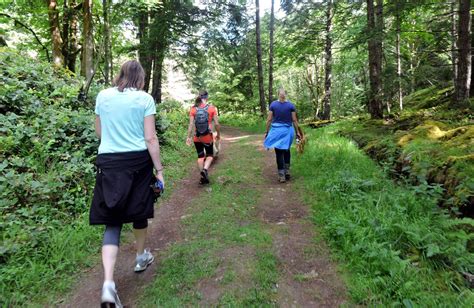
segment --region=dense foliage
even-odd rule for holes
[[[294,160],[294,170],[303,182],[302,193],[313,208],[314,218],[323,228],[325,235],[350,274],[348,288],[355,303],[364,305],[401,306],[410,307],[418,305],[430,307],[471,307],[474,303],[474,295],[463,275],[474,271],[473,233],[474,221],[468,218],[451,220],[446,212],[437,207],[441,192],[438,187],[424,183],[415,186],[395,185],[376,164],[358,150],[355,144],[349,140],[338,136],[338,131],[350,131],[353,123],[349,121],[343,121],[327,128],[309,131],[309,143],[304,154]]]

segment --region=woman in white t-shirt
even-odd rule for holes
[[[148,219],[153,217],[154,202],[159,189],[155,188],[155,184],[164,188],[163,168],[160,157],[160,148],[155,129],[155,119],[156,109],[154,100],[150,95],[143,91],[145,74],[141,65],[135,60],[125,62],[122,66],[119,74],[114,81],[114,87],[102,91],[97,95],[95,111],[96,115],[95,126],[96,134],[101,139],[96,162],[97,168],[96,180],[93,199],[90,211],[90,224],[95,225],[101,224],[106,226],[102,245],[102,258],[104,270],[104,281],[101,297],[101,304],[113,304],[117,307],[122,307],[118,297],[113,277],[115,264],[118,253],[121,229],[124,223],[133,223],[133,230],[136,240],[137,254],[134,271],[139,272],[144,270],[153,262],[154,258],[148,249],[144,249],[148,223]],[[154,176],[153,167],[156,172]]]

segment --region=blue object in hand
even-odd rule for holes
[[[159,180],[157,179],[152,186],[155,197],[155,202],[157,198],[159,198],[164,191],[164,187],[163,183]]]

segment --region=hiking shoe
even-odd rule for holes
[[[114,285],[108,284],[109,285],[104,285],[102,289],[101,300],[101,308],[109,308],[107,307],[113,308],[111,307],[121,308],[123,307],[117,293],[116,289]]]
[[[141,272],[145,270],[154,260],[154,258],[152,254],[150,253],[149,249],[145,249],[143,254],[139,255],[137,255],[136,260],[136,264],[134,270],[136,272]]]
[[[285,173],[284,171],[279,171],[278,174],[278,179],[280,183],[284,183],[286,182],[286,178]]]
[[[291,176],[290,177],[290,172],[289,170],[290,166],[289,164],[285,164],[284,175],[285,173],[285,178],[287,181],[290,180]]]
[[[201,177],[200,182],[200,184],[209,184],[208,170],[204,169],[200,172]]]

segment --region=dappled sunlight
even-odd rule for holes
[[[231,143],[234,143],[244,139],[246,139],[252,136],[250,135],[243,135],[245,136],[231,137],[227,137],[221,138],[225,141],[227,141]]]

